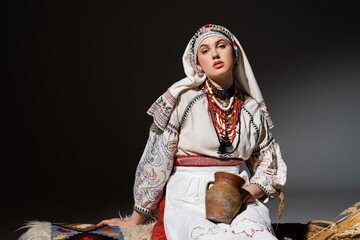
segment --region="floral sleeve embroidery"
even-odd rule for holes
[[[267,124],[262,115],[261,120],[260,132],[260,136],[258,144],[255,148],[251,157],[247,161],[247,165],[252,175],[250,180],[250,184],[254,184],[261,188],[265,192],[267,196],[264,200],[265,202],[276,197],[278,190],[286,183],[287,168],[283,159],[282,158],[279,145],[272,137]]]
[[[135,176],[134,190],[133,191],[136,209],[144,208],[150,210],[152,210],[156,208],[163,194],[163,189],[172,170],[173,164],[174,153],[177,146],[177,132],[173,125],[170,122],[164,131],[157,130],[152,126],[144,152],[138,165]]]

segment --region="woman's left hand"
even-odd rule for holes
[[[264,197],[265,196],[265,192],[260,188],[257,186],[253,184],[248,186],[247,186],[241,189],[241,193],[243,201],[243,204],[251,203],[255,201],[255,199],[260,199]]]
[[[242,188],[240,192],[240,193],[242,197],[242,204],[246,204],[251,203],[255,201],[255,199],[254,195],[251,194],[246,188]]]

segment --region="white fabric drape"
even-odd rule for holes
[[[205,189],[207,182],[214,180],[214,173],[218,171],[224,171],[236,174],[240,176],[246,180],[247,184],[249,184],[247,173],[243,171],[239,175],[239,166],[231,167],[176,167],[173,175],[171,176],[167,185],[167,191],[164,218],[166,236],[168,240],[181,240],[185,239],[196,240],[211,240],[256,239],[260,240],[269,239],[277,239],[272,235],[271,221],[269,217],[268,210],[262,203],[258,201],[248,205],[246,210],[241,213],[229,224],[216,224],[210,221],[206,220],[205,207]]]

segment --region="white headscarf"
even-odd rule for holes
[[[206,74],[195,70],[192,58],[193,58],[193,54],[194,38],[198,37],[200,31],[204,32],[208,28],[214,28],[217,30],[222,29],[226,31],[236,43],[238,58],[238,64],[233,67],[233,71],[234,81],[240,90],[255,99],[264,113],[269,128],[274,127],[263,98],[259,87],[245,53],[236,37],[232,35],[227,29],[218,25],[208,24],[199,29],[199,30],[189,42],[185,50],[183,57],[183,64],[186,77],[175,83],[162,95],[154,102],[147,112],[150,115],[154,117],[154,122],[160,129],[164,130],[167,124],[177,99],[182,92],[192,88],[200,86],[206,80]],[[204,37],[204,35],[199,43],[207,37],[217,35],[223,37],[223,33],[215,34],[213,32]]]

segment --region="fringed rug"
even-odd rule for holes
[[[121,229],[113,226],[103,226],[99,227],[91,224],[54,224],[47,222],[30,221],[24,226],[27,230],[18,240],[104,240],[110,239],[115,240],[151,240],[152,232],[154,228],[155,222],[151,222],[144,224]],[[333,221],[325,221],[323,220],[311,221],[307,224],[293,223],[273,224],[276,236],[280,240],[339,240],[360,239],[360,201],[344,211]]]
[[[119,227],[115,226],[103,226],[97,227],[96,225],[88,224],[57,224],[51,223],[51,240],[124,240],[123,235]]]

